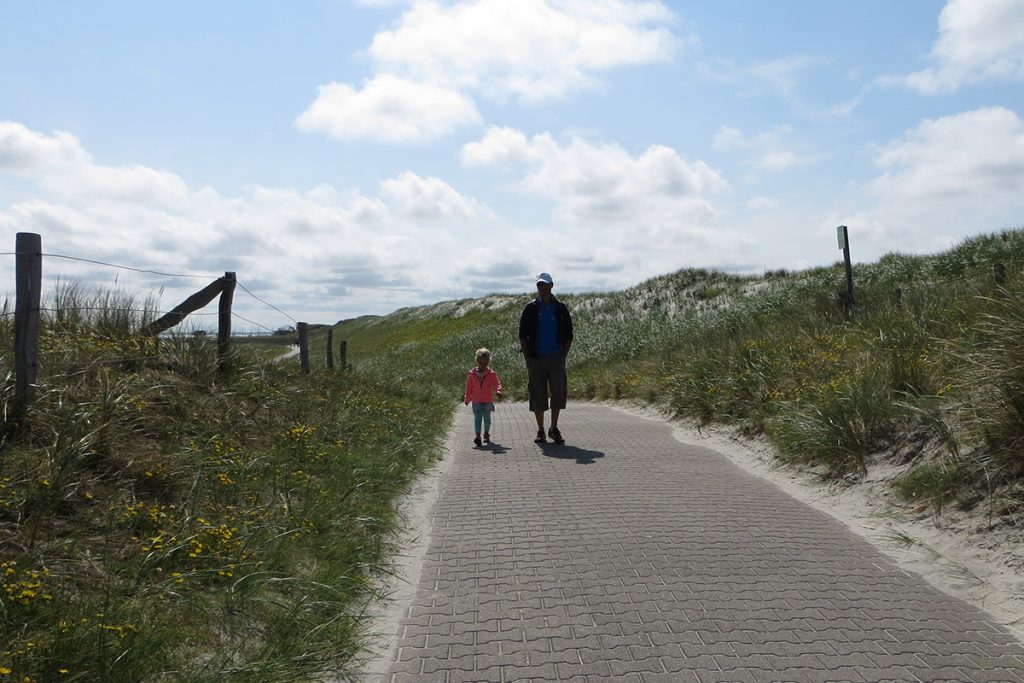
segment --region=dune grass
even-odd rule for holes
[[[214,339],[185,335],[154,341],[132,335],[147,314],[131,295],[59,287],[43,325],[37,397],[24,422],[7,434],[0,452],[0,680],[206,681],[311,680],[330,672],[344,679],[359,646],[362,608],[372,598],[373,577],[388,568],[388,534],[396,522],[392,500],[432,457],[450,417],[449,407],[425,386],[395,387],[360,372],[299,374],[296,363],[272,363],[244,348],[233,358],[229,375],[219,377]],[[2,357],[5,405],[12,393],[9,356]],[[10,320],[0,332],[11,349]]]
[[[941,507],[953,500],[966,507],[998,498],[1003,510],[1021,507],[1021,440],[1024,435],[1024,350],[1024,231],[1010,230],[972,238],[942,254],[919,256],[894,253],[855,268],[856,309],[847,317],[839,305],[838,294],[845,284],[843,265],[748,277],[685,269],[619,292],[559,296],[571,307],[577,334],[568,363],[572,399],[625,399],[645,401],[700,423],[730,424],[750,434],[766,434],[784,460],[819,467],[826,476],[854,477],[900,444],[915,444],[909,459],[921,465],[897,491],[909,498]],[[336,329],[335,339],[348,339],[350,357],[360,367],[387,366],[390,372],[411,382],[446,387],[455,398],[475,347],[488,346],[510,396],[525,397],[525,375],[516,337],[518,316],[529,294],[492,296],[403,310],[388,316],[347,320]],[[994,265],[1006,266],[1007,282],[994,283]]]
[[[352,676],[352,658],[361,645],[361,610],[373,598],[373,577],[387,570],[395,498],[434,456],[459,399],[477,347],[488,346],[510,397],[525,398],[525,371],[518,351],[517,322],[529,294],[496,294],[345,321],[334,327],[334,341],[347,340],[350,370],[330,372],[323,368],[324,329],[312,332],[312,375],[302,376],[297,359],[275,362],[293,341],[289,335],[237,344],[229,374],[218,375],[214,339],[186,334],[154,342],[133,333],[155,314],[149,301],[126,292],[89,292],[71,285],[58,288],[43,320],[38,398],[22,424],[6,432],[0,449],[0,681],[104,680],[281,681]],[[1012,524],[1024,506],[1024,232],[1016,230],[974,238],[940,255],[892,255],[855,268],[857,309],[847,317],[838,304],[842,265],[748,277],[698,270],[680,270],[620,292],[565,295],[578,331],[569,362],[571,399],[639,399],[703,424],[727,424],[770,439],[784,460],[818,468],[825,476],[855,478],[880,458],[897,459],[907,470],[895,487],[900,496],[934,508],[986,504],[994,519]],[[10,351],[0,354],[0,401],[6,412],[13,392]],[[3,349],[12,349],[11,316],[1,316]],[[998,285],[992,280],[994,263],[1005,264],[1009,280]]]

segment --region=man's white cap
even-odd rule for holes
[[[536,280],[537,283],[544,282],[550,285],[554,283],[553,282],[551,275],[545,272],[542,272],[537,275]]]

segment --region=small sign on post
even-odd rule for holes
[[[844,224],[837,227],[837,235],[838,247],[843,251],[846,281],[846,290],[840,294],[840,299],[844,310],[848,315],[852,310],[854,303],[852,268],[850,256],[849,238],[848,229]]]

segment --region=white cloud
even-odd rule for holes
[[[1024,80],[1024,4],[1017,0],[950,0],[939,15],[939,36],[930,54],[935,65],[911,74],[904,79],[908,85],[924,93],[936,93],[953,91],[966,84],[984,79],[999,78],[1011,80]]]
[[[549,142],[550,136],[537,136],[532,144],[521,130],[504,127],[490,127],[481,141],[464,145],[461,152],[462,162],[468,166],[498,166],[513,163],[525,163],[542,159],[541,140],[545,141],[542,147],[549,148],[554,146],[553,141]]]
[[[718,150],[725,150],[745,147],[746,139],[741,130],[731,127],[722,125],[716,133],[712,142],[714,148]]]
[[[778,200],[762,196],[758,196],[747,201],[745,205],[748,210],[755,211],[770,211],[778,208],[782,205]]]
[[[789,105],[795,113],[804,118],[816,120],[846,117],[858,106],[873,85],[856,85],[852,73],[838,73],[832,60],[808,55],[793,55],[765,62],[739,63],[726,59],[720,59],[697,63],[693,66],[699,74],[712,81],[733,86],[738,97],[745,98],[762,97],[768,95],[778,97]],[[850,93],[844,100],[819,102],[822,90],[813,85],[823,78],[829,79],[834,86],[847,85]],[[837,88],[833,87],[826,90],[832,92]]]
[[[819,156],[809,155],[800,155],[788,150],[783,150],[779,151],[768,152],[762,155],[754,164],[755,170],[778,171],[784,171],[793,168],[813,164],[819,160]]]
[[[934,201],[969,196],[975,203],[980,197],[1021,196],[1020,188],[1024,182],[1024,123],[1015,112],[1001,107],[991,107],[931,120],[925,120],[916,128],[878,150],[874,163],[886,171],[870,184],[871,191],[882,197]]]
[[[806,55],[797,55],[754,64],[748,67],[749,73],[762,83],[766,84],[774,91],[787,97],[792,95],[807,79],[806,73],[809,69],[826,64],[823,60],[810,57]]]
[[[329,322],[350,315],[388,310],[412,303],[427,303],[452,294],[452,282],[460,282],[465,266],[463,259],[454,258],[479,230],[478,221],[495,217],[483,203],[463,195],[441,179],[405,173],[381,183],[377,196],[321,184],[305,192],[289,187],[251,187],[238,196],[227,197],[209,188],[190,188],[179,176],[140,165],[116,167],[97,164],[72,135],[66,133],[42,134],[16,124],[1,124],[0,184],[6,174],[16,174],[28,183],[27,198],[0,207],[0,230],[39,232],[43,237],[44,251],[171,273],[218,273],[234,269],[240,281],[300,319]],[[46,262],[48,282],[61,275],[88,283],[128,283],[139,276],[141,291],[163,289],[165,311],[196,289],[196,279],[151,278],[73,261],[53,261]],[[241,315],[273,327],[288,321],[242,294],[236,294],[236,309]]]
[[[128,166],[108,166],[96,164],[74,136],[66,132],[58,131],[48,135],[33,131],[18,123],[8,121],[0,123],[0,171],[7,170],[35,180],[49,191],[66,199],[73,196],[87,197],[94,201],[135,200],[161,205],[169,205],[181,200],[187,190],[185,183],[175,174],[138,165]]]
[[[9,170],[19,172],[32,173],[41,168],[60,167],[89,163],[90,158],[71,133],[57,132],[50,136],[30,130],[22,124],[10,121],[0,121],[0,170]]]
[[[1018,189],[1024,184],[1024,123],[1018,114],[1005,108],[995,107],[969,111],[937,119],[925,120],[902,136],[874,150],[874,162],[881,173],[868,182],[845,213],[837,211],[828,215],[822,226],[823,232],[841,223],[851,226],[858,236],[858,259],[875,258],[890,251],[932,252],[948,248],[972,232],[1018,226],[1024,212],[1024,197]]]
[[[629,243],[641,238],[661,243],[710,239],[716,220],[716,212],[709,198],[728,189],[728,184],[720,173],[702,161],[687,161],[671,148],[654,144],[636,157],[616,144],[590,142],[577,137],[562,145],[545,132],[529,139],[519,131],[492,127],[479,142],[463,147],[463,161],[468,165],[487,165],[526,164],[528,171],[519,185],[521,191],[549,199],[555,203],[554,218],[559,224],[601,233],[615,243]]]
[[[345,83],[322,85],[315,102],[297,118],[297,127],[306,132],[325,132],[340,140],[363,138],[387,142],[421,142],[439,138],[457,128],[479,122],[479,115],[469,92],[500,102],[512,98],[529,104],[554,99],[600,83],[599,73],[613,68],[669,61],[683,42],[663,26],[673,15],[662,3],[652,0],[468,0],[449,4],[428,0],[419,0],[403,13],[395,29],[378,32],[368,50],[376,72],[360,91]]]
[[[793,134],[793,129],[788,126],[779,126],[765,132],[750,136],[735,128],[723,125],[714,136],[712,142],[714,148],[721,151],[738,150],[745,152],[748,156],[745,164],[756,171],[781,172],[797,167],[815,164],[822,159],[821,155],[796,152],[789,148],[788,140]]]
[[[336,139],[343,140],[364,138],[389,143],[421,143],[440,137],[461,126],[475,124],[481,119],[472,100],[462,93],[444,86],[412,81],[385,74],[366,82],[360,92],[341,82],[320,86],[317,98],[296,120],[297,127],[304,132],[324,132]]]
[[[396,73],[414,80],[479,90],[490,98],[501,99],[511,96],[529,103],[559,97],[595,82],[595,73],[615,67],[668,61],[680,42],[666,29],[657,25],[671,20],[671,13],[659,2],[630,2],[622,0],[516,0],[472,0],[448,5],[430,1],[418,2],[403,15],[398,28],[376,34],[369,51],[380,73]]]
[[[437,177],[423,178],[412,172],[405,172],[395,178],[380,182],[381,193],[390,199],[403,215],[419,220],[436,220],[458,218],[473,221],[485,216],[493,216],[492,212],[479,202],[461,195],[447,183]]]

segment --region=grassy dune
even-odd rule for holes
[[[266,343],[241,345],[228,376],[217,376],[214,340],[186,335],[154,342],[132,334],[151,314],[130,295],[63,290],[45,308],[62,310],[44,320],[38,398],[22,424],[8,424],[0,455],[0,681],[309,681],[328,671],[345,677],[360,639],[360,613],[372,595],[372,577],[389,563],[388,534],[395,523],[392,500],[433,456],[450,418],[449,405],[422,386],[397,387],[359,372],[300,374],[297,362],[268,362],[287,348]],[[13,388],[9,373],[0,394],[7,409]],[[10,319],[6,318],[4,349],[12,346]],[[10,356],[3,356],[4,373],[10,372]]]
[[[856,311],[849,317],[839,307],[837,294],[845,285],[843,266],[744,277],[700,270],[681,270],[620,292],[563,296],[573,312],[577,335],[568,363],[574,399],[640,399],[702,423],[727,423],[753,434],[766,434],[786,460],[818,464],[832,476],[857,477],[875,457],[895,457],[913,465],[897,488],[902,495],[939,508],[952,502],[967,507],[986,501],[996,513],[1011,513],[1021,507],[1024,441],[1024,282],[1024,232],[1013,230],[971,239],[945,253],[927,256],[892,254],[855,268]],[[456,397],[475,348],[488,345],[510,394],[522,398],[526,384],[516,338],[518,315],[528,295],[495,295],[346,321],[338,326],[334,338],[349,340],[350,358],[359,368],[384,368],[412,384],[446,387]],[[1007,282],[997,287],[993,272],[996,263],[1006,266]]]
[[[0,317],[0,398],[6,425],[0,449],[0,681],[287,681],[351,675],[351,657],[359,648],[362,609],[373,596],[373,577],[387,568],[395,498],[437,453],[477,347],[488,346],[510,396],[525,398],[525,376],[518,350],[517,321],[528,293],[442,303],[338,323],[333,338],[348,340],[350,370],[329,372],[323,368],[324,329],[313,332],[313,375],[301,376],[297,359],[274,362],[292,340],[287,337],[238,344],[230,374],[218,376],[213,339],[185,335],[155,343],[133,333],[154,314],[151,303],[125,292],[90,292],[66,285],[45,306],[37,402],[21,424],[10,421],[12,332],[10,315]],[[857,309],[849,318],[838,307],[842,266],[743,277],[699,270],[681,270],[621,292],[566,295],[578,329],[569,364],[572,400],[634,398],[702,423],[725,423],[770,439],[786,461],[814,463],[826,474],[854,478],[879,458],[898,459],[907,469],[896,490],[905,497],[935,507],[988,505],[995,523],[1013,524],[1024,498],[1024,233],[1017,230],[972,239],[947,252],[930,256],[890,255],[855,269]],[[992,280],[994,263],[1005,263],[1008,279],[1001,287]]]

